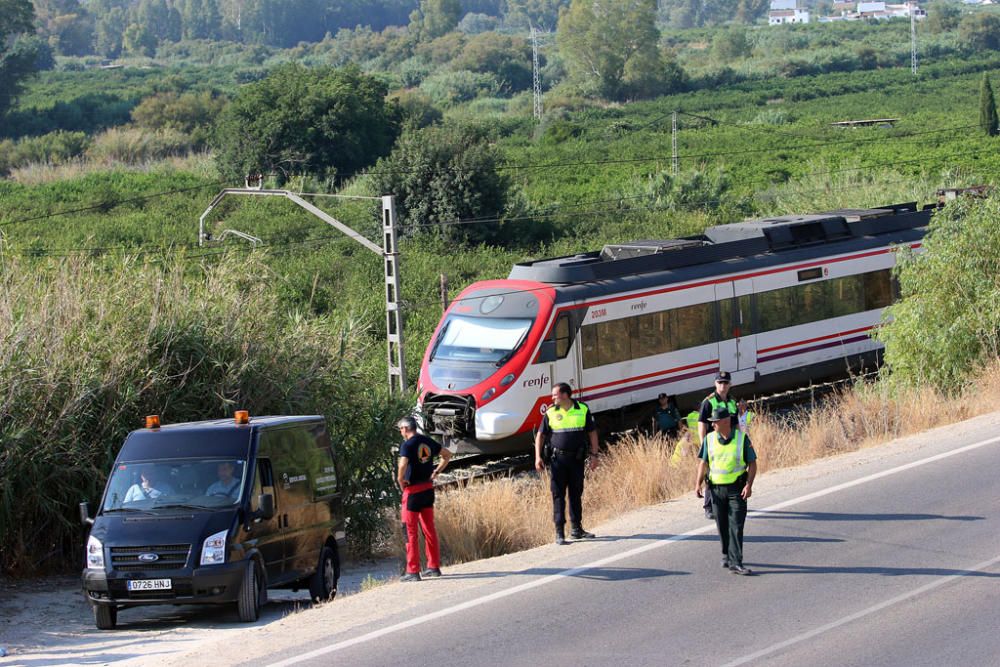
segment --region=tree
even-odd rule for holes
[[[1000,49],[1000,17],[994,14],[976,13],[964,17],[959,24],[959,40],[969,51],[994,50]]]
[[[727,64],[734,60],[750,55],[751,49],[746,29],[739,27],[735,27],[718,31],[712,42],[712,53],[716,60],[722,64]]]
[[[532,84],[531,48],[523,38],[501,35],[494,32],[486,32],[471,38],[465,45],[460,55],[454,63],[454,67],[476,72],[493,74],[502,93],[510,93],[530,88]]]
[[[557,24],[560,10],[569,5],[569,0],[506,0],[505,22],[511,25],[524,27],[531,25],[540,30],[545,31],[552,30]]]
[[[416,29],[422,41],[434,39],[454,30],[462,16],[461,0],[421,0],[419,9],[414,11],[411,15],[411,26]]]
[[[940,33],[953,31],[958,27],[961,19],[961,10],[958,5],[939,1],[930,4],[926,21],[926,28],[933,33]]]
[[[988,74],[984,73],[983,76],[980,91],[980,111],[979,122],[981,128],[987,136],[996,136],[998,133],[998,116],[993,92]]]
[[[379,161],[372,178],[375,194],[394,194],[401,223],[415,229],[434,230],[446,240],[483,241],[493,239],[499,224],[447,224],[458,219],[499,217],[506,209],[509,186],[506,176],[497,171],[499,155],[482,134],[470,128],[438,125],[404,133],[389,157]]]
[[[894,381],[904,385],[918,386],[928,384],[945,391],[958,389],[969,374],[1000,356],[1000,311],[996,307],[1000,294],[1000,225],[995,224],[1000,215],[1000,197],[995,195],[987,199],[961,198],[934,215],[923,243],[924,254],[902,254],[896,272],[902,294],[901,300],[888,309],[885,323],[878,331],[878,338],[886,344],[885,358]]]
[[[39,57],[40,43],[33,37],[34,29],[34,11],[30,0],[0,0],[0,118],[7,112],[18,94],[25,79],[35,72]]]
[[[350,174],[375,162],[377,158],[388,154],[397,135],[399,123],[397,109],[385,101],[387,90],[385,82],[364,75],[355,67],[341,69],[325,68],[309,69],[297,64],[287,64],[277,68],[265,79],[243,87],[221,114],[216,132],[217,163],[221,173],[231,180],[240,181],[249,173],[259,172],[273,174],[283,181],[294,174],[303,173],[331,178],[339,174]]]
[[[84,55],[91,52],[94,35],[94,18],[83,8],[78,0],[34,0],[38,33],[61,55]]]
[[[595,94],[606,99],[621,100],[637,96],[635,91],[643,91],[638,97],[669,91],[664,89],[676,85],[679,68],[669,65],[658,49],[659,32],[655,25],[656,11],[656,0],[573,0],[569,8],[560,15],[557,32],[557,44],[566,64],[570,78],[586,93]]]

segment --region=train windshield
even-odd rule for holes
[[[457,315],[452,315],[447,320],[439,336],[431,356],[431,361],[454,361],[501,364],[513,354],[525,339],[532,323],[531,319],[473,317]]]

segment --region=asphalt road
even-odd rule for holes
[[[745,561],[756,576],[739,578],[720,567],[720,545],[691,496],[683,512],[666,513],[651,530],[600,535],[597,543],[548,548],[546,565],[511,571],[465,571],[442,580],[398,585],[421,587],[421,602],[396,613],[388,611],[376,622],[338,632],[332,617],[327,637],[288,643],[252,660],[257,665],[545,665],[903,665],[1000,665],[1000,431],[1000,415],[971,428],[955,427],[913,445],[890,447],[837,465],[826,462],[785,473],[780,488],[769,487],[769,475],[759,479],[746,530]],[[440,595],[427,595],[428,587],[442,584]],[[458,586],[454,580],[466,578],[476,585]]]

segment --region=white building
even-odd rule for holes
[[[873,19],[908,18],[912,15],[918,20],[926,19],[926,11],[920,8],[915,0],[899,4],[892,4],[882,1],[864,1],[855,3],[835,2],[833,8],[833,15],[820,17],[818,22],[849,21]]]
[[[798,0],[771,0],[768,18],[769,25],[777,25],[795,23],[809,23],[810,19],[810,14],[808,10],[798,8]]]

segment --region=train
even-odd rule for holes
[[[734,396],[750,397],[875,367],[881,360],[882,345],[870,335],[882,322],[883,312],[899,295],[892,273],[900,249],[918,252],[936,204],[921,207],[912,202],[867,209],[847,209],[755,219],[711,227],[699,236],[605,245],[602,250],[515,264],[506,280],[479,281],[465,288],[446,308],[424,354],[418,384],[418,410],[426,430],[455,452],[500,454],[527,450],[550,402],[553,385],[566,381],[594,413],[602,430],[644,422],[660,392],[676,396],[682,410],[693,409],[712,389],[716,373],[730,371]]]

